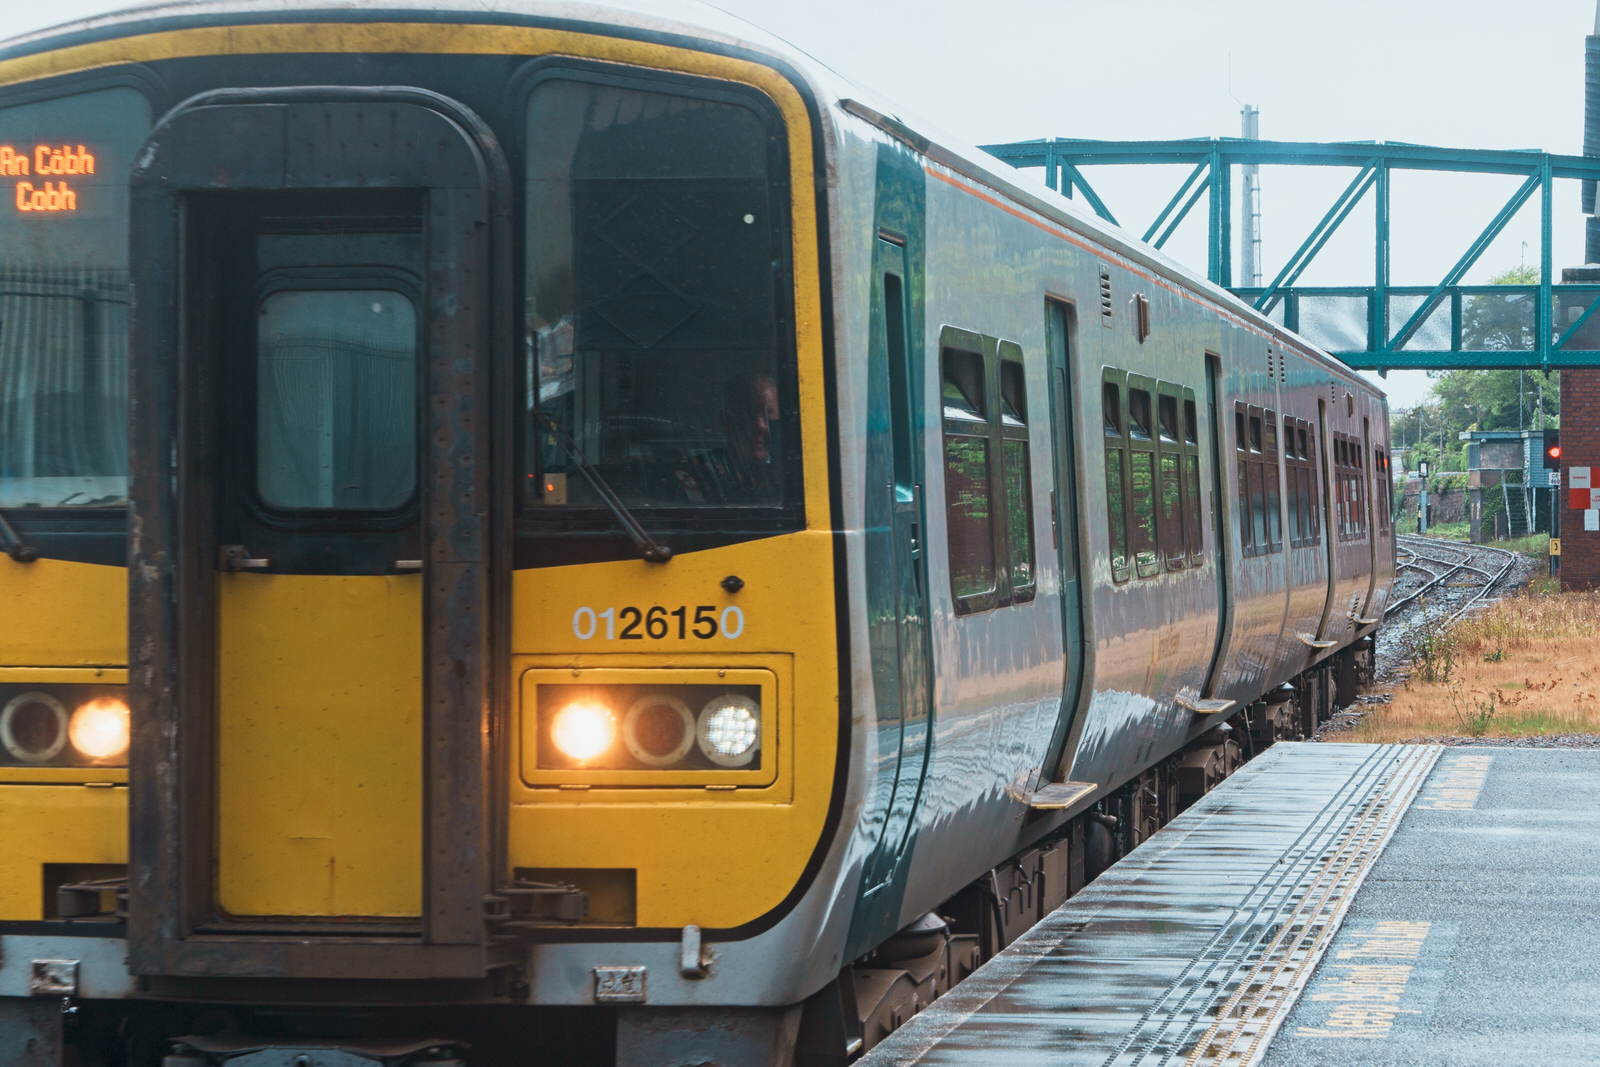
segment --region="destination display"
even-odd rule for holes
[[[43,177],[47,175],[60,176],[55,180],[17,182],[15,189],[15,205],[19,212],[53,212],[78,210],[77,191],[64,178],[69,175],[91,175],[95,173],[95,156],[83,144],[54,146],[42,144],[34,147],[31,152],[21,151],[11,145],[0,145],[0,174],[9,177],[26,176]]]

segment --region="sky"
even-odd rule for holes
[[[716,0],[716,5],[776,34],[913,116],[978,144],[1047,137],[1142,139],[1239,135],[1241,102],[1259,106],[1261,137],[1279,140],[1388,140],[1462,148],[1538,149],[1575,154],[1581,152],[1584,37],[1595,29],[1595,0],[960,0]],[[1432,285],[1454,263],[1516,188],[1515,177],[1397,174],[1392,193],[1391,283]],[[1262,168],[1262,268],[1270,280],[1354,174],[1335,168]],[[1122,223],[1140,234],[1182,180],[1187,168],[1099,168],[1086,173]],[[1366,285],[1374,279],[1370,193],[1301,278],[1304,285]],[[1537,195],[1466,275],[1469,284],[1540,257]],[[0,38],[125,6],[100,0],[56,0],[43,6],[0,0]],[[1554,206],[1554,268],[1581,263],[1583,226],[1577,182],[1558,182]],[[1204,273],[1205,216],[1195,210],[1163,250]],[[1424,400],[1430,383],[1423,372],[1394,372],[1382,383],[1396,410]]]

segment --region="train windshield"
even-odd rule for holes
[[[128,178],[134,155],[152,125],[146,97],[132,88],[116,88],[0,109],[0,508],[110,507],[127,503],[127,410]]]
[[[531,94],[527,117],[527,393],[526,482],[534,505],[590,507],[603,503],[588,479],[597,472],[629,508],[780,507],[795,497],[794,372],[781,323],[779,279],[785,270],[782,142],[766,115],[732,97],[664,85],[660,91],[562,78],[541,82]]]

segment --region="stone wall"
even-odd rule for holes
[[[1463,483],[1462,487],[1450,487],[1443,490],[1431,489],[1429,495],[1429,524],[1464,522],[1467,516],[1468,492]],[[1401,533],[1415,533],[1415,520],[1421,483],[1421,479],[1408,479],[1404,485],[1401,511],[1410,517]],[[1452,482],[1460,481],[1465,484],[1466,474],[1457,472],[1447,475]]]

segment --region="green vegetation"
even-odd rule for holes
[[[1516,430],[1559,426],[1560,373],[1499,369],[1433,371],[1432,401],[1391,413],[1391,440],[1402,453],[1405,470],[1416,470],[1419,461],[1427,461],[1434,472],[1466,471],[1465,443],[1457,438],[1465,430]],[[1532,347],[1529,299],[1526,294],[1510,294],[1506,297],[1478,296],[1463,303],[1463,346],[1492,351]],[[1489,280],[1494,285],[1537,285],[1540,271],[1535,267],[1520,267],[1504,271]],[[1439,485],[1430,483],[1430,491],[1438,491]]]

